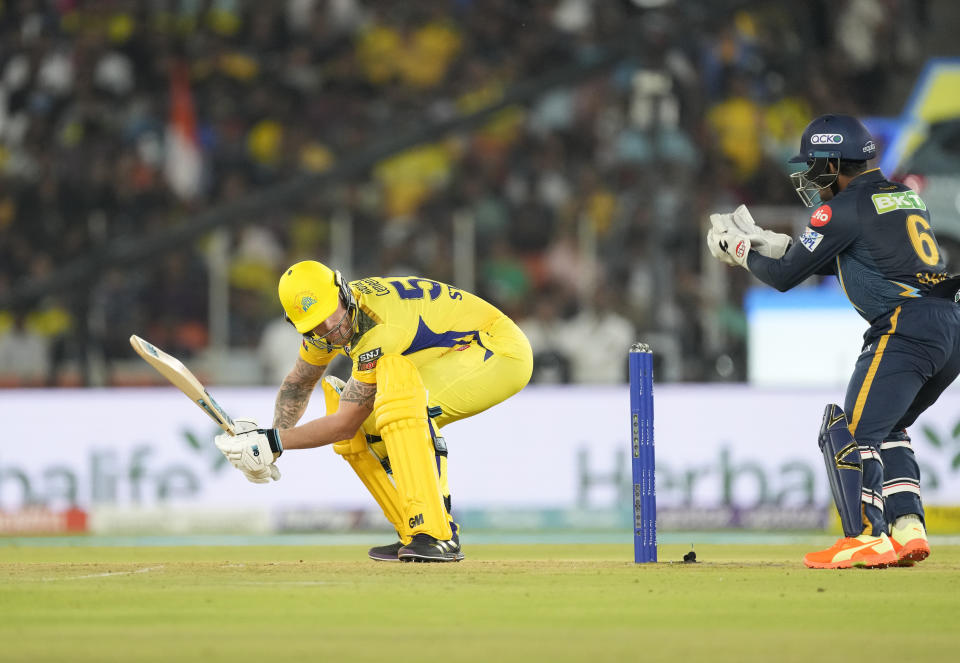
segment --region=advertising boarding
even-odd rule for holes
[[[276,513],[321,509],[338,512],[376,508],[349,466],[330,447],[286,452],[278,461],[283,479],[267,485],[251,484],[225,461],[212,442],[219,429],[179,391],[170,388],[86,390],[19,390],[0,393],[0,416],[4,422],[4,440],[0,444],[0,512],[9,513],[32,506],[59,512],[66,509],[187,507],[208,510],[266,510]],[[762,513],[769,509],[805,510],[830,504],[817,436],[825,404],[842,396],[836,389],[782,390],[723,385],[707,386],[666,385],[655,388],[656,497],[662,514],[678,509],[688,512]],[[443,431],[449,448],[449,476],[455,508],[476,512],[568,510],[622,512],[631,505],[629,395],[626,387],[529,387],[506,402],[468,420],[452,424]],[[909,430],[920,466],[925,503],[933,505],[960,505],[960,392],[951,389]],[[252,416],[262,423],[270,422],[275,391],[269,388],[213,388],[209,390],[232,416]],[[322,416],[322,399],[317,396],[306,416]]]

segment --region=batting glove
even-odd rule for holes
[[[274,464],[282,453],[282,445],[277,429],[256,429],[256,422],[249,420],[235,420],[237,434],[233,436],[225,433],[215,437],[215,444],[231,464],[243,473],[249,481],[256,483],[267,483],[271,480],[278,481],[281,476],[279,468]]]

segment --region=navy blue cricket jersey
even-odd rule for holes
[[[831,200],[813,211],[808,225],[780,261],[767,258],[754,251],[750,252],[747,263],[751,272],[761,280],[781,291],[786,291],[814,274],[835,274],[849,300],[862,317],[872,323],[899,305],[922,296],[934,285],[946,279],[945,263],[933,231],[925,204],[917,194],[906,186],[888,181],[878,169],[871,169],[852,179],[848,186]]]

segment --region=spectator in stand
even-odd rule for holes
[[[637,339],[635,325],[620,312],[623,308],[619,295],[619,284],[603,283],[596,288],[592,296],[584,302],[577,313],[562,326],[562,333],[568,339],[573,382],[585,384],[613,384],[627,382],[627,351]]]
[[[569,383],[572,379],[570,352],[572,338],[568,340],[562,315],[565,301],[562,289],[549,284],[537,291],[534,297],[532,310],[517,323],[530,342],[533,353],[533,375],[530,382],[542,384]]]
[[[0,385],[9,380],[9,386],[39,386],[44,385],[50,372],[51,360],[50,339],[31,329],[25,311],[18,310],[8,314],[0,315]]]
[[[796,118],[824,104],[828,91],[821,72],[837,61],[849,61],[831,88],[853,92],[829,104],[852,113],[898,114],[901,100],[890,94],[865,110],[866,93],[915,74],[928,40],[922,4],[848,0],[838,8],[838,22],[824,23],[816,5],[693,0],[646,8],[643,3],[570,0],[399,3],[388,0],[293,0],[162,4],[138,0],[123,3],[29,2],[0,3],[0,279],[14,289],[29,277],[38,258],[63,266],[115,239],[138,240],[303,175],[325,172],[361,152],[444,119],[486,108],[519,84],[536,83],[603,55],[622,41],[637,46],[636,18],[643,29],[638,54],[581,83],[565,82],[527,103],[507,107],[474,129],[435,137],[341,183],[319,187],[303,200],[282,201],[266,218],[239,219],[229,232],[230,263],[240,264],[240,228],[254,225],[265,246],[278,247],[261,266],[329,253],[335,219],[353,219],[356,270],[378,272],[389,266],[451,273],[452,218],[459,212],[472,214],[477,226],[477,288],[503,308],[530,310],[538,288],[555,278],[555,264],[628,270],[635,254],[655,266],[631,278],[629,319],[644,330],[674,335],[677,319],[644,313],[643,283],[654,289],[665,311],[690,308],[668,284],[701,271],[700,221],[724,198],[770,203],[789,197],[768,165],[800,134]],[[112,274],[92,286],[90,321],[110,319],[119,327],[161,325],[178,331],[185,358],[205,348],[208,318],[205,242],[174,250],[195,277],[188,307],[168,307],[163,298],[184,287],[179,274],[161,269],[165,256],[143,265],[147,278],[128,278],[121,297],[137,303],[126,313],[100,294],[117,291]],[[275,312],[256,284],[240,278],[228,295],[234,316],[230,346],[253,349]],[[172,98],[186,100],[187,135],[184,144],[172,141]],[[108,359],[124,357],[124,345],[92,328],[91,339]],[[703,333],[683,333],[683,357],[704,357]],[[67,336],[54,354],[69,363],[85,352]],[[667,191],[656,180],[668,168],[677,190]],[[582,302],[590,301],[590,274],[580,278]],[[732,284],[729,302],[739,302],[746,280]],[[883,3],[883,19],[860,19]],[[683,318],[696,328],[709,314]],[[869,44],[892,44],[871,54]],[[705,374],[694,365],[686,376]]]

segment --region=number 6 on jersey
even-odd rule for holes
[[[235,425],[232,419],[206,390],[200,382],[182,362],[136,335],[131,335],[130,340],[131,345],[138,354],[172,384],[179,389],[200,407],[226,432],[231,435],[235,435]]]

